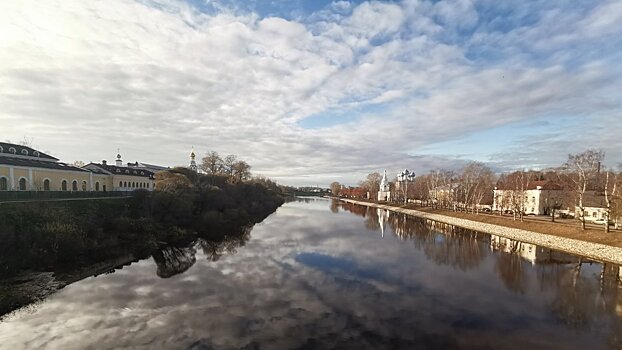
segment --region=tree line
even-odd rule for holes
[[[559,196],[545,200],[544,209],[554,220],[556,211],[565,208],[574,213],[576,208],[584,230],[585,228],[585,211],[589,201],[597,198],[604,212],[607,221],[619,220],[622,216],[622,174],[620,165],[608,167],[605,163],[605,153],[600,150],[589,149],[577,154],[569,154],[567,160],[559,166],[542,170],[520,170],[498,174],[486,164],[476,161],[470,162],[458,170],[437,169],[416,177],[414,181],[407,184],[397,182],[397,177],[393,178],[390,184],[393,199],[398,200],[407,198],[421,205],[436,208],[477,213],[483,208],[488,207],[496,200],[500,208],[499,213],[509,212],[517,219],[523,220],[528,202],[526,191],[541,183],[548,183],[550,189],[556,189]],[[374,171],[359,182],[358,187],[345,187],[337,181],[330,184],[332,195],[340,196],[376,199],[382,175]],[[499,195],[495,198],[495,188],[503,192],[503,196]],[[605,229],[609,232],[609,225],[605,224]]]

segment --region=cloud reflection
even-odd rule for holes
[[[19,313],[0,324],[0,344],[9,348],[73,348],[204,349],[417,348],[575,348],[580,347],[605,348],[619,344],[620,316],[615,312],[622,303],[622,294],[614,272],[619,271],[618,266],[608,266],[601,278],[602,264],[583,263],[577,278],[573,280],[576,264],[523,261],[519,294],[506,282],[496,267],[502,257],[513,253],[491,249],[490,239],[478,233],[467,233],[398,217],[387,219],[385,237],[365,223],[369,220],[379,223],[377,212],[355,208],[349,208],[365,217],[350,214],[348,207],[342,206],[337,214],[333,213],[327,200],[287,203],[264,222],[252,228],[252,239],[228,248],[210,246],[207,242],[199,242],[182,252],[184,272],[160,278],[156,258],[141,261],[114,273],[86,279],[70,285],[48,299],[33,313]],[[582,319],[576,333],[565,321],[574,305],[580,310]]]

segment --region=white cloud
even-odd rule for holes
[[[556,116],[601,116],[610,121],[620,117],[620,101],[614,93],[622,88],[615,46],[619,47],[618,4],[610,2],[593,7],[586,18],[569,8],[529,8],[540,19],[503,33],[485,25],[470,1],[380,3],[368,2],[355,6],[343,1],[300,21],[271,17],[264,18],[228,7],[211,14],[200,13],[190,6],[173,0],[141,3],[127,0],[99,2],[63,1],[4,2],[0,7],[0,116],[2,139],[20,140],[25,135],[34,138],[35,144],[65,160],[99,160],[112,157],[120,146],[125,159],[184,166],[191,145],[200,152],[208,150],[237,154],[251,163],[255,171],[289,183],[328,183],[332,177],[353,183],[366,172],[383,168],[426,167],[450,164],[455,154],[442,159],[417,154],[422,146],[457,138],[487,128],[542,117],[555,121]],[[303,129],[297,122],[318,114],[334,116],[336,125],[319,129]],[[461,30],[478,27],[473,35],[460,37]],[[602,138],[588,140],[588,146],[600,147]],[[602,146],[621,149],[619,140]],[[483,57],[472,58],[472,50],[484,51]],[[594,38],[600,35],[607,38],[609,45]],[[337,119],[357,113],[357,119]],[[590,53],[597,47],[601,55]]]

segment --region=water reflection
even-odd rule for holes
[[[265,222],[219,243],[201,239],[175,249],[167,248],[115,272],[81,280],[66,287],[42,303],[32,312],[19,313],[0,323],[0,344],[9,348],[61,348],[256,349],[342,349],[409,349],[484,348],[615,349],[620,347],[622,295],[618,266],[597,263],[556,252],[539,251],[540,247],[532,247],[479,233],[361,206],[355,206],[315,199],[287,203]]]

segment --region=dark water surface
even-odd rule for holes
[[[598,263],[538,247],[361,206],[338,204],[322,199],[309,199],[286,204],[262,223],[255,226],[245,239],[229,245],[215,245],[205,241],[195,242],[187,247],[166,249],[154,256],[109,273],[76,281],[34,306],[21,309],[0,321],[0,349],[98,349],[121,348],[166,349],[307,349],[317,348],[360,349],[537,349],[622,349],[622,289],[619,266]]]

